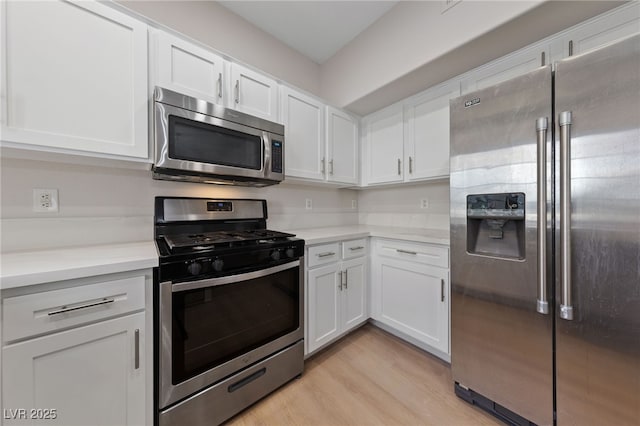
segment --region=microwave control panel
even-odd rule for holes
[[[271,171],[275,173],[283,173],[283,145],[282,141],[272,140],[271,155],[272,159],[271,164]]]

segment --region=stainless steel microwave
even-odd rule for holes
[[[155,147],[153,171],[153,179],[160,179],[251,186],[265,186],[280,183],[284,178],[284,126],[279,124],[233,110],[163,88],[156,87],[154,95],[154,143]]]

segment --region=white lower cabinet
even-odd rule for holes
[[[149,400],[150,355],[144,348],[148,344],[145,288],[151,273],[49,291],[3,298],[2,396],[3,400],[3,425],[24,424],[79,425],[144,425],[150,423]]]
[[[309,268],[307,274],[307,313],[306,330],[307,354],[315,351],[368,319],[368,313],[366,299],[367,244],[366,239],[343,242],[309,247],[307,251],[307,260]]]
[[[144,332],[145,313],[138,313],[11,345],[3,349],[3,388],[4,407],[8,409],[27,408],[26,419],[38,424],[77,425],[145,425],[145,377],[140,362],[143,351],[140,333]],[[26,423],[19,415],[13,421],[5,418],[5,425]],[[136,366],[136,352],[138,361]]]
[[[449,294],[448,248],[426,244],[379,239],[374,243],[371,296],[372,304],[372,318],[380,323],[413,339],[438,356],[448,359],[449,351]]]

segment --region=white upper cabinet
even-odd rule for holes
[[[287,177],[299,178],[307,180],[352,185],[358,182],[358,120],[346,113],[325,105],[319,100],[282,85],[281,90],[281,116],[285,129],[285,172]]]
[[[328,164],[326,171],[327,180],[331,182],[350,184],[358,184],[358,164],[360,163],[358,145],[358,120],[348,114],[333,107],[327,106],[326,109],[327,154]]]
[[[562,38],[562,56],[565,57],[569,56],[569,46],[572,45],[573,55],[578,55],[636,33],[640,32],[640,4],[637,2],[629,2],[629,3],[616,9],[577,26],[568,31]]]
[[[366,153],[365,184],[395,183],[417,181],[448,177],[449,171],[449,100],[459,95],[459,81],[452,81],[428,90],[418,95],[369,116],[363,120],[364,135],[363,140],[363,149]]]
[[[395,104],[365,118],[363,126],[366,156],[366,184],[403,182],[403,177],[402,163],[403,159],[403,111],[402,104]]]
[[[317,100],[287,87],[282,86],[282,119],[285,129],[285,176],[320,180],[324,179],[326,167],[324,130],[324,105]]]
[[[207,50],[181,39],[168,34],[162,31],[156,31],[154,35],[157,52],[156,68],[157,76],[156,85],[211,102],[223,105],[227,99],[226,82],[225,62],[223,58]]]
[[[278,83],[274,80],[264,75],[235,63],[231,65],[230,93],[231,97],[228,104],[231,108],[275,122],[280,122],[278,119]]]
[[[543,65],[543,56],[545,65],[549,63],[549,49],[547,45],[539,43],[505,56],[480,67],[462,76],[461,89],[462,94],[485,88],[502,82],[536,69]]]
[[[449,176],[449,101],[459,95],[459,85],[457,81],[437,87],[411,99],[405,104],[404,115],[405,122],[404,126],[405,156],[405,180],[410,181],[444,177]]]
[[[145,24],[98,2],[82,2],[52,1],[36,2],[11,1],[3,3],[2,96],[2,141],[40,149],[52,148],[80,152],[148,159],[147,28]]]

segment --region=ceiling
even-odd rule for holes
[[[398,1],[219,1],[222,5],[318,64],[322,64],[395,5]]]

